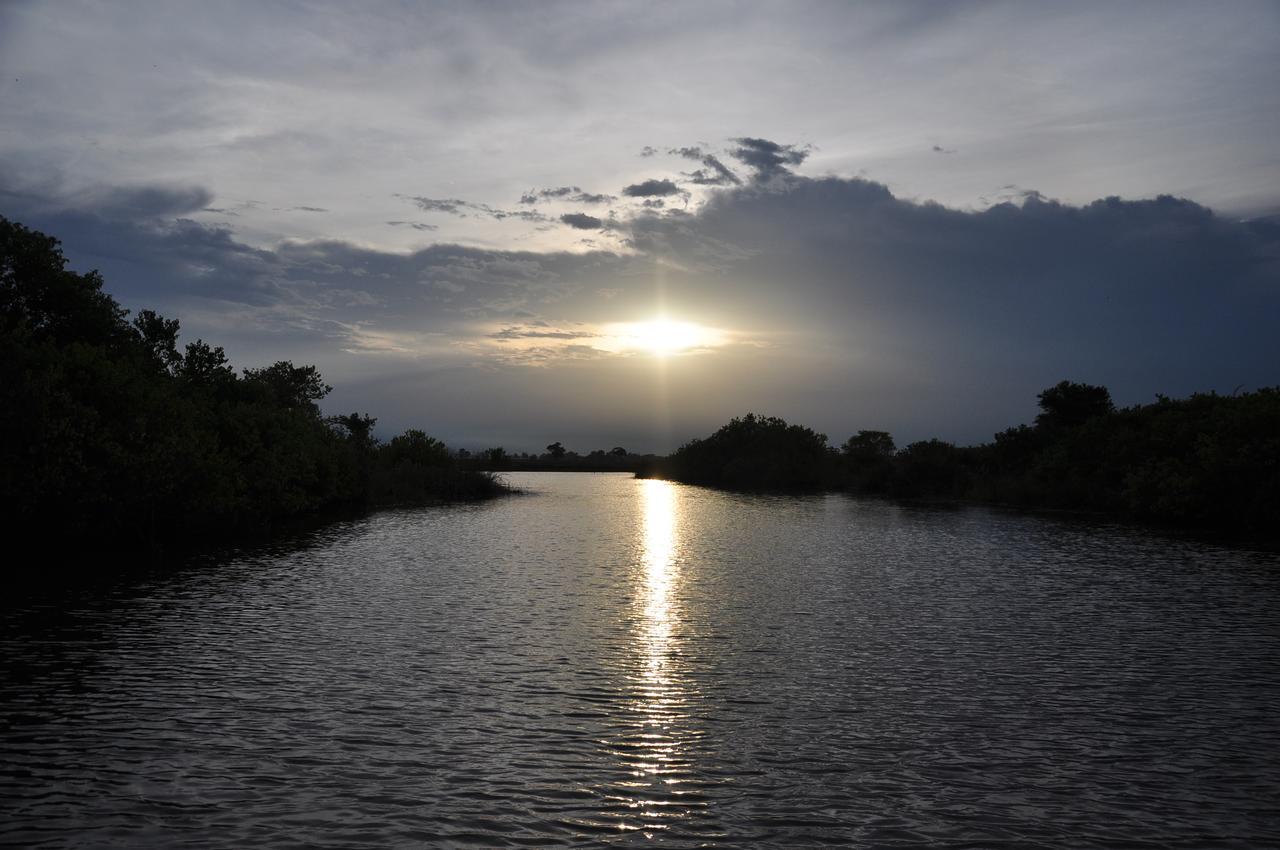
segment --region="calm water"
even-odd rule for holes
[[[1109,527],[982,511],[913,509],[835,496],[800,499],[739,496],[616,475],[528,474],[509,477],[537,494],[473,506],[392,512],[326,529],[290,549],[261,551],[65,598],[21,601],[4,612],[0,691],[0,843],[24,846],[646,846],[1087,847],[1280,847],[1280,558]]]

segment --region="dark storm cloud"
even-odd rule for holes
[[[754,179],[758,182],[767,182],[776,176],[792,174],[786,166],[800,164],[808,157],[808,150],[799,148],[794,145],[783,145],[766,139],[746,137],[733,139],[739,146],[729,154],[754,171]]]
[[[581,213],[572,213],[560,215],[560,221],[568,225],[573,228],[587,230],[600,229],[604,223],[600,218]]]
[[[629,185],[622,190],[622,194],[629,197],[662,197],[680,194],[680,190],[675,183],[667,179],[650,179],[640,183]]]

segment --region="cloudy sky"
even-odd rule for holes
[[[372,412],[385,435],[414,426],[464,446],[669,449],[751,409],[811,425],[840,442],[858,428],[890,429],[901,443],[934,435],[968,444],[1034,415],[1037,391],[1064,378],[1106,384],[1122,405],[1169,395],[1280,384],[1280,3],[1138,3],[286,3],[84,2],[0,3],[0,214],[60,237],[76,269],[98,268],[126,308],[154,307],[248,366],[284,359],[317,364],[335,389],[327,408]]]

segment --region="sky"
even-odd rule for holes
[[[415,426],[460,447],[535,451],[556,440],[574,450],[667,451],[751,410],[812,426],[839,444],[859,429],[890,430],[900,444],[933,436],[968,445],[1035,416],[1037,392],[1064,379],[1107,385],[1122,406],[1207,390],[1227,393],[1280,384],[1280,2],[958,3],[344,3],[10,2],[0,3],[0,214],[59,237],[73,268],[101,270],[108,290],[128,309],[152,308],[181,321],[184,337],[222,345],[236,366],[312,362],[334,387],[325,410],[374,414],[384,437]]]

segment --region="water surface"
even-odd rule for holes
[[[921,509],[837,496],[794,498],[736,495],[619,475],[511,474],[535,494],[474,505],[387,512],[330,527],[290,546],[247,551],[170,573],[13,601],[4,613],[0,666],[0,842],[14,846],[228,847],[527,846],[1205,847],[1280,847],[1280,607],[1280,556],[1179,541],[1124,527],[970,509]]]

